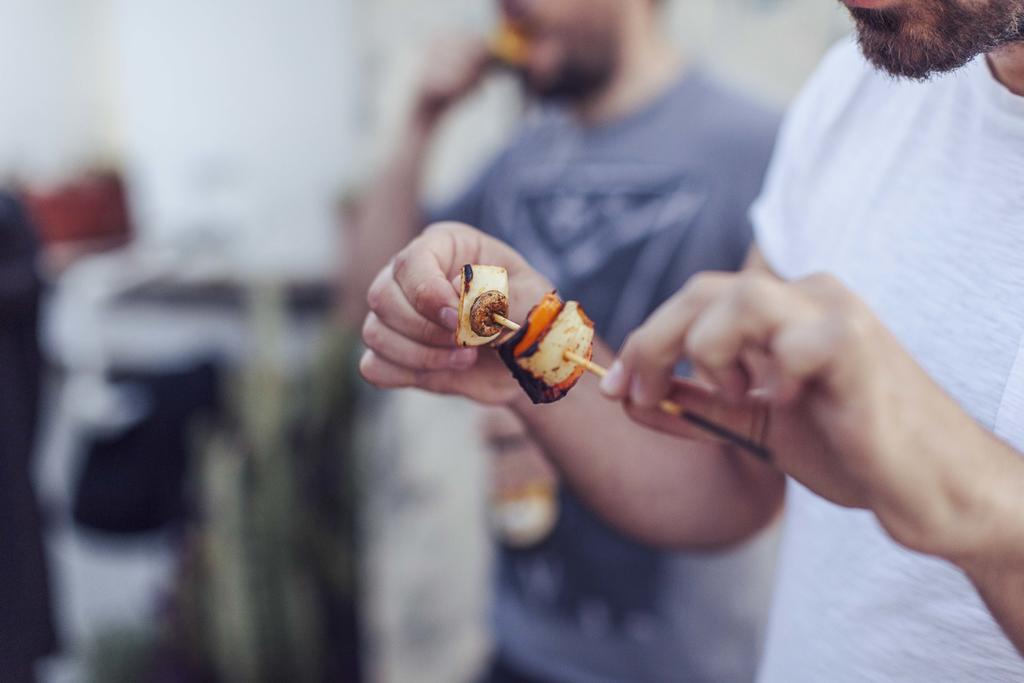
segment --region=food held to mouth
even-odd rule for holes
[[[500,26],[491,41],[491,53],[500,61],[511,66],[516,67],[524,65],[528,58],[529,44],[523,32],[513,22],[505,21]]]

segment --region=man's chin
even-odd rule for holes
[[[524,89],[533,97],[539,100],[573,104],[586,101],[598,94],[608,85],[611,77],[610,72],[577,70],[564,73],[555,78],[541,78],[526,72],[520,72],[520,76]]]
[[[839,0],[851,10],[894,10],[899,4],[899,0]]]
[[[973,12],[954,3],[940,4],[933,15],[924,15],[898,3],[891,3],[893,7],[877,9],[850,5],[850,12],[855,22],[859,45],[866,58],[878,68],[898,77],[921,80],[960,68],[977,56],[1012,41],[1024,32],[1024,18],[1020,18],[1021,26],[1014,32],[1014,15],[993,6],[986,12]],[[863,0],[872,3],[877,0]]]

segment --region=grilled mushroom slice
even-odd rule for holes
[[[534,403],[550,403],[560,400],[573,388],[585,371],[582,367],[565,359],[565,352],[570,351],[588,359],[593,356],[594,324],[586,315],[579,303],[574,301],[562,302],[555,292],[550,292],[529,314],[526,322],[519,331],[499,347],[500,356]]]
[[[460,292],[459,323],[455,338],[456,344],[461,347],[470,347],[483,346],[497,339],[504,329],[494,321],[494,315],[508,316],[509,307],[509,281],[506,269],[494,266],[464,265],[462,274]]]

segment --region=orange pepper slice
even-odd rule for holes
[[[525,333],[513,349],[513,357],[519,357],[538,341],[555,320],[565,305],[555,292],[548,292],[541,301],[529,314],[527,318],[527,329]]]

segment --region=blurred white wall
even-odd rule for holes
[[[849,30],[848,12],[835,0],[668,0],[667,27],[671,34],[695,59],[726,80],[776,105],[783,106],[792,99],[825,50]]]
[[[0,0],[0,159],[0,180],[17,178],[38,182],[51,182],[104,156],[105,134],[101,56],[95,38],[99,29],[99,16],[92,3],[75,0]]]
[[[111,0],[119,145],[131,179],[138,213],[151,238],[166,239],[185,229],[203,231],[231,241],[231,251],[246,267],[299,273],[324,270],[331,256],[334,202],[351,161],[355,67],[354,31],[348,0],[217,0]]]
[[[142,237],[157,240],[197,235],[224,245],[227,259],[244,270],[277,271],[292,275],[324,271],[333,256],[334,204],[352,161],[357,70],[350,0],[219,0],[213,3],[202,0],[0,0],[0,178],[52,183],[95,164],[124,163]]]

